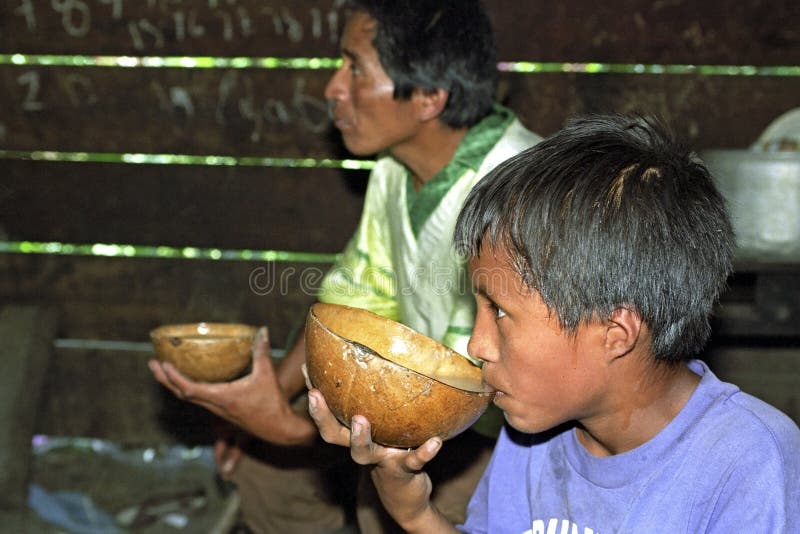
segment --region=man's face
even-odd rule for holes
[[[356,12],[349,18],[344,30],[341,45],[343,63],[326,85],[325,96],[333,105],[333,116],[335,125],[341,132],[345,146],[355,155],[365,156],[388,150],[392,152],[404,143],[412,139],[418,128],[412,100],[397,100],[393,98],[394,84],[383,68],[372,42],[376,32],[376,21],[363,12]]]
[[[591,417],[599,408],[605,374],[599,351],[603,345],[603,329],[595,325],[582,325],[573,336],[563,330],[554,314],[550,313],[538,293],[524,285],[519,276],[510,266],[508,257],[504,251],[483,245],[479,257],[470,260],[469,264],[477,305],[476,323],[467,349],[470,355],[483,361],[482,373],[485,386],[497,392],[494,403],[504,411],[506,419],[513,427],[525,432],[542,432],[566,422]]]

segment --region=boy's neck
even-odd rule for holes
[[[632,362],[625,362],[626,366],[617,370],[621,374],[610,389],[611,393],[602,411],[580,422],[577,429],[577,436],[581,444],[594,456],[610,456],[631,450],[649,441],[674,419],[688,401],[700,381],[700,377],[688,368],[685,361],[673,366],[640,366]]]

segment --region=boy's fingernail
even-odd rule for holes
[[[309,407],[309,411],[313,413],[316,412],[318,402],[315,396],[316,395],[309,395],[308,397]]]
[[[438,439],[437,439],[427,445],[428,451],[432,453],[437,451],[441,446],[442,442]]]
[[[355,420],[351,421],[351,430],[353,437],[358,437],[361,433],[363,429],[363,428],[362,424],[358,421]]]

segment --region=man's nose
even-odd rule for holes
[[[324,93],[325,98],[330,102],[341,98],[344,93],[344,87],[341,76],[343,71],[343,67],[339,67],[333,74],[326,85]]]

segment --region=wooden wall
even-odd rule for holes
[[[330,68],[238,68],[234,65],[188,68],[97,66],[104,56],[258,58],[335,57],[344,17],[336,1],[282,0],[15,0],[0,7],[0,94],[4,95],[0,116],[0,240],[21,241],[267,250],[335,254],[344,246],[358,219],[367,171],[291,166],[273,161],[266,165],[165,164],[88,161],[53,161],[40,151],[74,154],[169,154],[266,158],[349,158],[325,116],[322,93]],[[42,304],[58,309],[60,339],[146,343],[148,330],[161,323],[204,320],[240,321],[271,326],[273,344],[282,348],[312,301],[315,275],[328,267],[326,261],[258,261],[8,253],[0,253],[0,303]],[[679,0],[539,1],[486,0],[497,32],[500,59],[505,62],[587,63],[685,65],[800,65],[800,14],[791,0]],[[557,130],[569,116],[585,112],[639,110],[660,113],[699,148],[746,148],[775,117],[799,104],[800,76],[600,73],[569,72],[502,72],[498,98],[514,110],[530,128],[545,136]],[[142,366],[149,354],[60,343],[40,430],[125,438],[160,435],[158,430],[141,431],[141,418],[127,421],[86,405],[104,394],[152,407],[149,416],[161,410],[160,394]],[[764,322],[756,305],[763,265],[742,267],[731,295],[732,322],[717,324],[727,349],[741,337],[768,346],[789,347],[782,362],[798,374],[796,315]],[[783,385],[775,400],[799,419],[794,391]],[[89,64],[42,64],[41,55],[86,56]],[[755,376],[750,367],[768,373],[755,355],[735,367],[739,377]],[[770,266],[784,280],[798,277],[795,265]],[[252,288],[254,279],[279,281],[269,292]],[[123,375],[137,379],[120,384]]]

